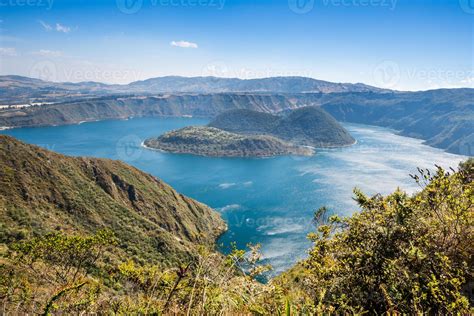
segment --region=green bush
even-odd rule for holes
[[[472,160],[460,166],[460,171],[450,174],[439,167],[433,176],[428,170],[420,170],[420,174],[413,177],[423,189],[420,193],[410,196],[399,190],[385,197],[378,195],[369,198],[356,189],[355,198],[363,211],[344,220],[334,216],[309,237],[315,244],[303,266],[307,269],[307,293],[322,306],[342,312],[367,311],[374,313],[390,312],[444,314],[469,313],[469,302],[463,290],[473,279],[473,264],[472,257],[474,250],[473,223],[474,199],[472,177]]]

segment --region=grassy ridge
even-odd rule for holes
[[[187,258],[195,252],[194,243],[212,246],[216,237],[225,230],[225,224],[218,214],[206,206],[178,193],[166,184],[155,178],[121,162],[103,159],[79,158],[66,157],[40,148],[22,143],[8,136],[0,136],[0,241],[6,243],[55,231],[73,233],[90,234],[102,228],[111,228],[120,240],[120,252],[144,262],[173,262],[181,258]]]

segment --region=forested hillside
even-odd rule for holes
[[[196,243],[212,247],[217,237],[225,231],[225,224],[218,214],[208,207],[178,193],[165,183],[122,162],[104,159],[66,157],[34,146],[25,144],[7,136],[0,136],[0,241],[4,244],[53,232],[88,235],[104,228],[110,228],[120,240],[117,254],[125,255],[140,262],[175,262],[179,259],[189,258],[196,254]]]

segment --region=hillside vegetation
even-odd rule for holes
[[[275,115],[249,110],[242,109],[225,112],[217,116],[214,120],[209,123],[209,126],[236,133],[251,134],[259,134],[270,135],[295,144],[317,147],[333,147],[349,145],[353,144],[355,141],[352,137],[334,118],[319,107],[304,107],[289,111],[287,115]]]
[[[0,242],[9,243],[55,231],[70,234],[92,234],[103,228],[111,228],[120,240],[119,252],[142,263],[151,262],[174,262],[179,259],[189,258],[196,253],[196,243],[211,246],[219,235],[225,230],[226,226],[218,214],[205,205],[179,194],[168,185],[157,179],[119,161],[100,159],[68,157],[48,151],[35,146],[25,144],[7,136],[0,136]]]
[[[208,245],[222,228],[222,223],[218,216],[205,206],[183,197],[157,180],[119,162],[64,157],[2,136],[0,162],[2,231],[0,271],[0,292],[2,310],[11,314],[163,314],[167,315],[238,314],[272,315],[327,314],[470,314],[472,310],[474,235],[474,163],[472,159],[461,165],[459,170],[447,172],[440,168],[433,172],[422,170],[412,178],[420,185],[420,192],[411,196],[399,190],[387,196],[368,197],[356,189],[355,198],[362,209],[351,218],[328,217],[324,207],[315,213],[316,231],[308,237],[314,242],[307,258],[289,271],[264,285],[254,280],[271,267],[260,265],[259,245],[249,245],[249,251],[234,249],[227,257],[216,253]],[[146,245],[152,239],[159,240],[154,231],[167,233],[171,237],[168,265],[158,253],[165,250]],[[171,254],[182,249],[181,240],[192,249],[192,255],[177,258]],[[160,229],[161,215],[170,225]],[[134,201],[148,208],[129,206]],[[129,251],[135,247],[146,251]],[[130,233],[125,235],[124,224]]]
[[[280,155],[313,155],[313,149],[300,146],[296,146],[271,136],[249,135],[243,135],[229,132],[211,127],[195,126],[197,127],[186,127],[181,129],[168,132],[156,138],[147,139],[144,143],[148,148],[158,149],[174,153],[183,153],[207,156],[226,157],[266,157]]]

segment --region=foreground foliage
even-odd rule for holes
[[[93,236],[72,236],[56,233],[10,244],[4,253],[1,264],[0,296],[3,310],[16,314],[36,312],[47,314],[91,313],[108,314],[171,314],[193,315],[210,314],[328,314],[400,313],[415,314],[467,314],[471,312],[472,300],[474,239],[473,231],[474,179],[474,161],[470,160],[460,166],[460,170],[447,172],[438,167],[434,175],[425,169],[412,177],[422,188],[421,192],[411,196],[399,190],[385,197],[379,195],[368,197],[356,190],[355,198],[361,208],[360,212],[349,218],[328,215],[324,208],[316,212],[317,231],[309,236],[314,244],[307,259],[267,284],[258,283],[255,278],[269,270],[268,266],[260,265],[259,245],[249,245],[249,251],[235,249],[226,257],[206,247],[200,247],[195,259],[178,263],[169,268],[146,264],[126,258],[119,262],[108,260],[116,247],[117,240],[110,231],[99,231]]]
[[[435,174],[420,169],[420,174],[412,176],[423,189],[420,193],[410,196],[399,190],[385,197],[378,195],[369,198],[356,189],[355,198],[363,211],[349,218],[343,219],[332,215],[325,224],[318,227],[317,232],[309,236],[314,243],[308,258],[295,271],[291,271],[281,278],[287,282],[293,281],[292,286],[298,288],[302,298],[295,298],[302,304],[309,300],[314,303],[314,312],[360,313],[367,310],[373,313],[415,313],[444,314],[468,313],[470,304],[468,297],[472,294],[474,241],[473,228],[474,195],[473,186],[474,164],[472,159],[460,166],[460,171],[451,174],[438,167]],[[315,213],[315,220],[319,222],[327,214],[324,208]]]

